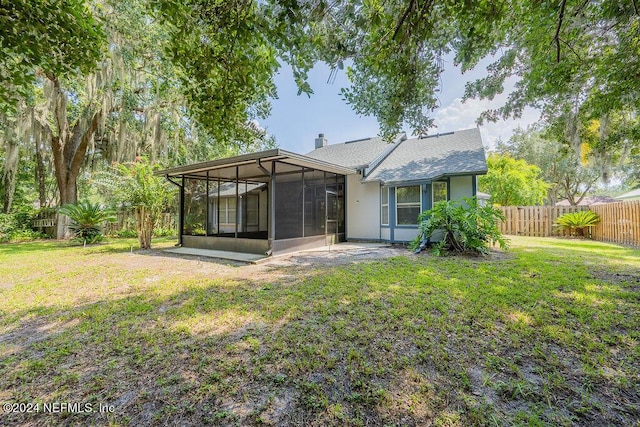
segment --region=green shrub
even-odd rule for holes
[[[177,236],[177,230],[170,228],[155,228],[153,233],[153,237],[173,237]],[[113,236],[119,238],[134,238],[138,237],[137,231],[132,229],[121,229],[110,234]]]
[[[95,182],[100,185],[110,194],[110,198],[123,208],[133,210],[135,215],[138,237],[141,249],[150,249],[154,229],[162,212],[166,210],[173,199],[174,190],[165,178],[155,175],[156,166],[151,164],[146,158],[136,158],[136,162],[124,164],[116,164],[111,172],[107,172],[97,177]]]
[[[137,238],[138,234],[136,230],[127,229],[124,229],[117,231],[114,233],[115,237],[122,238]]]
[[[10,214],[0,214],[0,242],[4,242],[8,241],[11,234],[16,228],[14,216]]]
[[[30,241],[40,239],[47,239],[51,237],[42,232],[31,229],[20,229],[12,232],[9,236],[7,241],[16,242]]]
[[[70,218],[69,229],[75,234],[74,238],[79,241],[85,243],[90,244],[99,242],[103,237],[103,227],[105,222],[112,222],[116,220],[113,211],[105,208],[98,203],[94,204],[88,201],[81,201],[74,204],[67,204],[60,207],[60,212]]]
[[[449,252],[465,252],[477,254],[488,254],[490,244],[498,243],[503,250],[507,248],[508,242],[500,232],[496,224],[496,220],[505,220],[502,212],[492,206],[479,206],[475,198],[465,198],[466,207],[456,201],[443,201],[436,203],[432,209],[425,211],[419,215],[419,235],[411,242],[410,249],[416,249],[423,240],[430,238],[437,232],[442,232],[442,240],[433,244],[434,253],[441,256]]]
[[[555,225],[562,230],[568,230],[571,236],[585,236],[585,229],[594,226],[600,222],[600,218],[598,214],[592,211],[586,210],[577,212],[564,214],[556,220]]]
[[[206,234],[206,230],[204,228],[204,224],[202,218],[197,214],[186,214],[184,217],[184,234],[197,236]]]
[[[10,214],[0,214],[0,242],[19,241],[26,241],[49,237],[45,234],[32,229],[32,223],[35,216],[33,212],[29,211],[20,211]]]
[[[154,237],[173,237],[177,236],[177,230],[172,228],[159,228],[154,230]]]

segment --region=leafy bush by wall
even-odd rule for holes
[[[412,242],[410,248],[415,249],[420,247],[421,242],[431,238],[435,233],[443,235],[442,240],[436,242],[432,242],[434,251],[439,257],[449,252],[465,252],[486,255],[489,251],[489,245],[497,243],[503,249],[507,248],[508,242],[500,232],[495,221],[504,219],[502,212],[492,206],[479,206],[476,198],[464,198],[466,206],[456,201],[443,201],[436,203],[432,209],[425,211],[418,216],[419,226],[419,234]]]

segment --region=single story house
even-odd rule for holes
[[[576,206],[587,206],[604,204],[616,202],[614,198],[607,196],[585,196]],[[557,202],[555,206],[572,206],[568,199],[564,199]]]
[[[615,197],[616,201],[629,201],[640,200],[640,188],[633,190],[620,195]]]
[[[477,176],[487,172],[485,153],[479,129],[470,129],[409,139],[404,134],[389,144],[378,137],[345,142],[340,144],[329,144],[322,133],[315,141],[315,149],[305,155],[275,149],[167,169],[158,172],[180,188],[179,240],[182,246],[262,254],[277,254],[350,240],[357,241],[409,242],[417,235],[417,216],[438,201],[475,196],[477,192]]]

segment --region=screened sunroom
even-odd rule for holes
[[[271,253],[275,254],[332,244],[345,240],[345,176],[357,171],[278,149],[266,151],[168,169],[157,173],[165,176],[180,189],[179,244],[188,247],[260,254]]]

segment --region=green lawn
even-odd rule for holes
[[[463,257],[401,256],[385,260],[335,266],[236,266],[130,250],[134,240],[120,240],[88,249],[51,242],[0,245],[0,402],[27,403],[75,402],[113,405],[114,412],[75,414],[0,414],[0,423],[148,425],[438,425],[639,425],[640,414],[640,251],[608,244],[571,240],[514,238],[511,250],[485,259]]]

